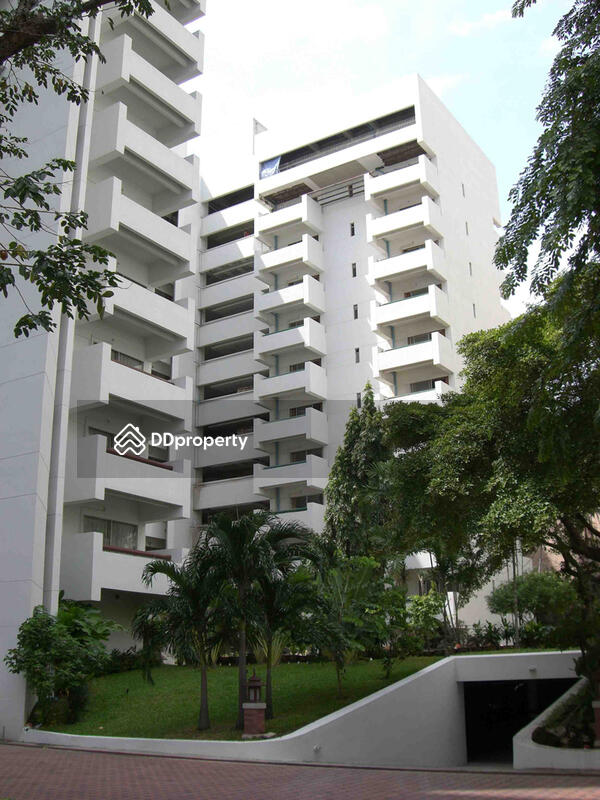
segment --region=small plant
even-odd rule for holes
[[[514,641],[515,631],[515,627],[513,623],[504,616],[502,616],[500,625],[502,638],[506,646],[510,646]]]

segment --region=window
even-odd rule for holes
[[[145,551],[161,550],[166,548],[166,540],[155,537],[147,536],[146,538]]]
[[[432,336],[431,332],[426,332],[428,333],[424,333],[408,336],[408,345],[413,345],[429,341],[431,340]]]
[[[355,363],[359,363],[360,361],[360,348],[355,348]]]
[[[101,532],[103,535],[103,547],[107,546],[118,547],[131,550],[137,549],[138,530],[137,525],[89,516],[84,516],[83,520],[84,528],[84,532]]]
[[[435,389],[435,380],[433,379],[421,380],[423,381],[414,382],[410,384],[410,392],[415,393],[427,391]]]
[[[350,236],[355,236],[355,224],[356,223],[352,222],[350,224]]]
[[[476,307],[474,303],[472,305],[473,315],[474,319],[477,315],[476,314]]]
[[[362,399],[361,394],[359,391],[356,395],[356,406],[359,410],[360,409],[362,404]]]
[[[111,357],[112,361],[116,362],[135,369],[139,370],[143,370],[144,362],[141,360],[116,350],[112,348],[111,353]]]
[[[472,278],[473,273],[472,270],[472,264],[473,263],[469,262],[469,274]]]
[[[465,221],[465,230],[467,237],[469,234],[469,229],[468,222]]]
[[[303,362],[298,362],[300,363],[291,364],[289,368],[289,372],[291,373],[301,371],[305,369],[305,363]]]
[[[357,277],[357,266],[356,262],[353,262],[351,266],[352,273],[352,277],[354,278]]]
[[[429,290],[427,287],[422,288],[404,292],[404,299],[408,299],[408,298],[421,296],[427,294]]]
[[[461,183],[462,195],[464,197],[466,196],[465,191],[465,187],[464,183]]]
[[[299,319],[301,320],[295,320],[290,322],[288,326],[289,329],[301,327],[304,323],[304,319]]]
[[[358,319],[358,305],[356,304],[354,304],[353,309],[353,315],[355,320]]]
[[[306,415],[306,406],[299,406],[297,407],[293,407],[289,409],[289,417],[292,418],[297,417],[301,417]]]

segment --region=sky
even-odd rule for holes
[[[420,73],[496,166],[503,221],[511,210],[506,196],[523,168],[540,131],[534,115],[558,44],[551,34],[560,16],[571,6],[570,0],[541,0],[520,19],[511,19],[510,0],[305,0],[301,3],[283,0],[207,0],[207,16],[196,25],[206,34],[204,74],[193,83],[203,96],[203,138],[206,143],[219,142],[233,167],[251,147],[251,121],[253,116],[268,128],[286,131],[301,128],[310,117],[332,118],[349,104],[360,104],[365,95],[389,98],[390,110],[395,110],[394,95],[403,75]],[[510,311],[519,312],[526,293],[522,292]]]

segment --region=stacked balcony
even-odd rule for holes
[[[86,238],[87,242],[100,244],[116,254],[118,261],[131,259],[144,262],[146,282],[148,286],[158,286],[194,274],[193,248],[190,234],[176,227],[125,194],[121,179],[113,177],[89,187],[86,208],[90,216]]]
[[[141,516],[145,522],[189,517],[189,504],[191,473],[189,461],[181,459],[166,463],[162,463],[130,455],[122,456],[107,447],[107,438],[101,435],[91,435],[78,439],[67,460],[68,470],[65,495],[65,504],[90,504],[107,502],[110,495],[125,496],[138,502]]]
[[[143,371],[112,360],[110,344],[102,342],[97,344],[79,349],[74,353],[71,392],[71,408],[78,411],[106,406],[115,401],[145,408],[152,414],[177,423],[176,427],[189,430],[191,424],[192,378],[187,376],[171,381],[165,380]]]
[[[160,217],[166,215],[197,202],[199,198],[199,163],[197,157],[182,158],[153,136],[129,120],[127,106],[121,102],[115,102],[98,114],[92,137],[90,157],[90,169],[100,177],[112,175],[142,188],[151,199],[151,210]]]
[[[447,268],[445,256],[441,247],[429,238],[422,246],[388,258],[369,256],[368,278],[372,285],[385,282],[397,278],[403,278],[410,279],[415,278],[426,281],[443,282],[447,281]]]
[[[303,357],[312,358],[326,354],[326,337],[324,325],[310,318],[305,318],[301,325],[269,333],[255,332],[254,349],[255,360],[267,363],[266,359],[290,351],[299,351]]]
[[[269,315],[294,312],[306,316],[324,313],[325,309],[325,298],[323,288],[319,281],[309,275],[304,275],[299,283],[281,289],[270,291],[262,290],[255,292],[254,307],[256,312],[262,319],[269,320]]]
[[[255,446],[263,448],[273,443],[289,439],[300,438],[312,445],[326,445],[329,440],[327,417],[324,413],[313,408],[307,408],[304,414],[278,419],[274,419],[267,421],[260,419],[254,419],[254,438]]]
[[[107,61],[99,67],[96,89],[101,95],[104,103],[123,102],[138,125],[168,147],[174,147],[200,134],[200,98],[196,93],[188,94],[158,69],[133,50],[131,36],[122,35],[108,43],[102,50]]]
[[[413,370],[418,367],[434,367],[446,372],[456,372],[456,357],[450,340],[438,332],[432,332],[430,340],[416,344],[400,346],[379,352],[377,362],[378,369],[380,376],[385,378],[386,373]]]
[[[305,526],[314,531],[323,531],[325,522],[325,507],[323,503],[308,502],[305,508],[297,508],[283,511],[279,510],[277,512],[283,522],[294,522]]]
[[[274,375],[267,377],[257,373],[254,377],[254,398],[256,403],[263,404],[278,396],[295,395],[299,404],[304,402],[309,403],[327,399],[327,381],[325,368],[311,362],[305,362],[305,369],[278,375]]]
[[[161,559],[170,560],[170,556],[166,556],[155,552],[128,551],[123,553],[117,548],[103,547],[103,532],[79,532],[69,536],[68,547],[63,549],[61,568],[61,586],[70,599],[85,602],[100,602],[103,588],[118,592],[133,592],[149,596],[166,594],[168,587],[168,581],[165,575],[156,575],[151,584],[146,584],[142,579],[143,570],[152,560]]]
[[[445,327],[449,325],[450,313],[447,293],[434,285],[429,285],[426,293],[375,306],[373,316],[374,326],[384,329],[390,325],[414,322],[418,320],[431,320],[431,322]]]
[[[413,196],[427,194],[432,197],[439,197],[439,181],[436,167],[427,156],[422,155],[409,164],[382,174],[367,174],[364,179],[365,201],[369,202],[376,207],[381,207],[383,201],[392,197],[404,194]]]
[[[290,235],[301,234],[320,234],[323,229],[323,223],[321,206],[306,194],[301,197],[300,201],[271,212],[256,217],[255,224],[256,237],[267,244],[271,244],[272,237],[286,233]]]
[[[436,240],[442,238],[442,217],[440,207],[429,197],[425,196],[418,202],[381,216],[367,214],[367,240],[385,250],[387,247],[386,242],[395,242],[400,246],[403,241],[411,244],[415,237],[423,241],[429,238]]]
[[[308,455],[305,461],[297,462],[280,465],[271,465],[266,467],[261,464],[254,464],[254,490],[256,494],[266,493],[270,490],[298,485],[305,486],[308,490],[323,491],[327,482],[328,466],[326,459],[313,455]]]
[[[195,298],[185,296],[180,280],[196,272],[196,250],[188,230],[178,227],[178,212],[199,202],[198,158],[180,156],[171,149],[198,135],[200,127],[200,98],[177,85],[201,73],[203,54],[203,35],[190,33],[183,25],[204,14],[204,0],[172,0],[167,9],[163,3],[153,2],[154,14],[147,19],[138,15],[102,20],[100,46],[106,61],[98,66],[93,97],[85,207],[89,218],[84,240],[103,246],[114,254],[109,266],[119,275],[119,284],[106,303],[101,317],[91,308],[89,319],[76,323],[70,405],[73,412],[70,420],[65,488],[66,517],[72,521],[81,513],[138,526],[141,532],[151,522],[164,531],[166,521],[190,516],[191,465],[188,460],[149,443],[143,455],[119,454],[112,446],[112,438],[122,424],[140,425],[143,433],[190,431],[192,424],[193,380],[180,356],[192,352],[195,345]],[[84,533],[70,522],[63,557],[70,596],[100,602],[102,590],[163,594],[166,582],[158,580],[151,589],[141,583],[142,568],[152,557],[169,557],[165,551],[149,553],[104,546],[102,532]]]

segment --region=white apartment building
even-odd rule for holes
[[[19,625],[40,602],[55,612],[59,595],[97,604],[107,616],[126,625],[147,594],[165,592],[165,581],[144,586],[140,573],[152,557],[181,560],[212,513],[263,507],[322,531],[324,514],[323,491],[350,410],[369,380],[381,404],[404,400],[435,402],[443,392],[460,386],[460,361],[455,345],[465,333],[505,321],[492,257],[499,217],[494,167],[420,78],[407,79],[405,91],[382,109],[360,110],[308,138],[278,140],[270,131],[256,136],[256,152],[243,176],[202,179],[198,158],[180,153],[200,132],[200,98],[179,86],[202,71],[203,39],[184,26],[204,13],[204,0],[170,0],[170,10],[156,3],[153,17],[114,19],[113,29],[102,14],[90,25],[108,61],[66,66],[91,90],[90,101],[79,108],[51,95],[19,117],[39,164],[57,154],[77,161],[78,171],[60,198],[60,209],[84,209],[90,214],[85,239],[111,249],[121,282],[103,316],[75,322],[56,315],[58,330],[15,341],[11,329],[22,308],[15,297],[0,302],[0,406],[0,661],[15,642]],[[149,446],[140,455],[119,455],[114,438],[129,423],[141,431],[208,436],[249,435],[248,446],[179,450]],[[18,739],[29,705],[23,680],[0,667],[0,736]],[[126,631],[113,635],[112,646],[130,646]],[[24,286],[28,301],[35,307],[37,295]]]
[[[400,400],[434,402],[446,391],[459,388],[461,364],[456,345],[466,333],[505,322],[509,316],[500,303],[498,274],[492,264],[499,217],[495,171],[490,162],[421,79],[408,78],[404,95],[366,117],[364,109],[307,139],[281,141],[267,131],[256,137],[256,181],[251,185],[231,187],[208,198],[200,229],[199,303],[200,307],[197,426],[211,436],[237,430],[254,431],[254,448],[243,453],[216,451],[199,454],[194,508],[204,521],[216,510],[263,506],[321,531],[324,517],[323,491],[337,448],[342,440],[348,413],[369,380],[381,405]]]
[[[158,430],[190,430],[194,383],[196,244],[189,229],[177,223],[181,209],[197,207],[200,185],[198,158],[181,156],[177,150],[200,133],[200,97],[182,90],[180,84],[202,73],[203,35],[193,34],[184,26],[204,14],[205,0],[170,0],[169,8],[155,1],[153,16],[124,18],[106,11],[90,22],[89,35],[99,43],[107,62],[65,63],[62,68],[90,90],[90,102],[78,107],[50,93],[42,95],[39,106],[21,109],[16,121],[30,141],[29,169],[56,155],[77,161],[77,173],[66,181],[58,209],[84,209],[90,214],[85,238],[114,252],[112,267],[123,277],[103,316],[75,323],[56,314],[57,330],[49,335],[42,331],[16,342],[11,329],[25,308],[14,293],[0,305],[1,370],[0,407],[0,661],[16,641],[17,628],[39,603],[55,612],[60,589],[70,598],[99,603],[109,616],[125,621],[144,593],[165,591],[161,582],[149,589],[139,580],[147,547],[166,558],[181,558],[189,536],[191,463],[161,450],[121,458],[113,448],[113,437],[126,422]],[[0,736],[19,739],[29,703],[23,679],[9,674],[0,665]],[[46,247],[54,236],[45,232],[30,240]],[[30,286],[21,287],[34,309],[39,301]]]

